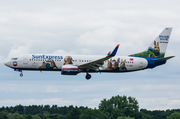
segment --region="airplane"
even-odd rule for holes
[[[57,71],[61,72],[62,75],[76,75],[80,73],[86,73],[85,77],[88,81],[91,77],[90,73],[96,73],[94,72],[105,73],[121,73],[130,72],[147,69],[156,67],[157,66],[165,64],[168,59],[175,57],[173,56],[165,57],[165,54],[166,50],[169,40],[172,29],[173,28],[165,28],[156,38],[150,45],[147,49],[142,52],[126,56],[116,56],[119,47],[119,43],[112,52],[110,50],[106,56],[94,55],[65,55],[55,54],[57,55],[51,54],[27,54],[13,57],[8,62],[4,63],[6,66],[11,68],[15,71],[21,72],[20,73],[21,78],[23,75],[22,71],[24,70],[39,71]]]

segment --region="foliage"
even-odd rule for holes
[[[152,117],[148,114],[144,114],[146,113],[141,112],[142,119],[152,119]]]
[[[70,111],[67,117],[67,119],[79,119],[80,113],[79,109],[75,108],[76,109],[72,109],[72,111]]]
[[[113,97],[108,100],[105,99],[101,101],[101,104],[100,102],[99,107],[100,111],[102,111],[109,117],[113,119],[118,118],[120,116],[126,116],[135,117],[139,118],[138,114],[138,110],[139,108],[138,103],[136,99],[132,97],[122,96],[122,97],[118,95],[118,96]]]
[[[171,114],[175,112],[179,112],[180,114],[180,109],[176,109],[168,110],[170,109],[163,111],[165,110],[156,110],[150,111],[152,110],[141,109],[140,112],[142,112],[147,115],[149,115],[153,118],[151,119],[164,119],[171,115]]]
[[[24,119],[24,117],[21,117],[23,116],[18,113],[16,113],[12,114],[9,118],[10,119]]]
[[[34,116],[33,114],[32,119],[41,119],[37,114],[35,115]]]
[[[128,115],[128,117],[120,116],[116,119],[135,119],[133,117],[129,117]]]
[[[138,101],[134,98],[133,97],[121,96],[117,95],[119,96],[114,96],[109,99],[103,99],[100,103],[99,105],[99,109],[93,109],[86,107],[81,106],[79,107],[71,105],[69,106],[58,107],[57,105],[51,105],[53,106],[47,105],[35,105],[23,106],[20,104],[13,107],[0,107],[0,119],[166,119],[164,118],[171,119],[178,119],[180,114],[180,109],[164,110],[155,110],[139,109]]]
[[[29,113],[26,117],[26,119],[32,119],[32,117]]]
[[[176,112],[172,113],[169,117],[168,115],[167,119],[180,119],[180,113]]]

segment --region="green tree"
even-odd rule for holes
[[[50,115],[51,114],[47,111],[44,111],[43,114],[44,117],[46,117]]]
[[[58,119],[66,119],[66,115],[58,114]]]
[[[16,111],[17,112],[20,114],[23,114],[24,112],[24,108],[20,103],[18,106],[17,104],[14,108]]]
[[[99,107],[100,111],[101,111],[107,115],[110,119],[115,119],[119,117],[120,116],[128,116],[132,117],[141,118],[141,116],[138,110],[139,108],[139,106],[137,100],[134,98],[133,97],[121,96],[118,95],[118,96],[113,97],[108,100],[105,99],[101,101],[100,105],[99,103]]]
[[[58,115],[56,114],[51,114],[46,117],[47,118],[54,119],[58,119]]]
[[[35,115],[34,116],[33,114],[32,119],[41,119],[37,114]]]
[[[46,111],[50,112],[51,109],[49,105],[45,105],[44,107],[44,111]]]
[[[173,113],[169,116],[167,116],[167,119],[180,119],[180,113],[176,112]]]
[[[107,119],[107,116],[99,110],[95,109],[88,108],[90,109],[81,109],[81,113],[79,119]]]
[[[10,119],[18,119],[22,116],[18,113],[16,113],[12,114],[9,118]]]
[[[30,114],[26,116],[26,119],[32,119],[32,116]]]
[[[73,109],[69,112],[69,113],[67,117],[67,119],[79,119],[80,113],[79,109],[75,108]]]
[[[141,111],[142,119],[151,119],[152,117],[148,114],[146,114],[142,112]]]
[[[136,119],[133,117],[131,117],[127,116],[129,117],[120,116],[116,119]]]
[[[8,112],[4,110],[5,111],[0,112],[0,119],[8,119]]]
[[[17,119],[25,119],[21,114]]]
[[[0,113],[0,117],[3,119],[8,119],[8,112],[4,111],[3,111],[1,112]]]

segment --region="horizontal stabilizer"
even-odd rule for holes
[[[172,58],[176,56],[171,56],[169,57],[161,58],[157,59],[153,59],[154,62],[159,62],[167,60]]]

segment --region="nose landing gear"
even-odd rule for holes
[[[91,77],[91,76],[88,72],[85,77],[88,81]]]
[[[20,74],[20,77],[24,76],[23,75],[22,71]]]
[[[14,69],[14,71],[16,71],[20,72],[20,77],[24,76],[23,75],[22,70],[20,69]]]

